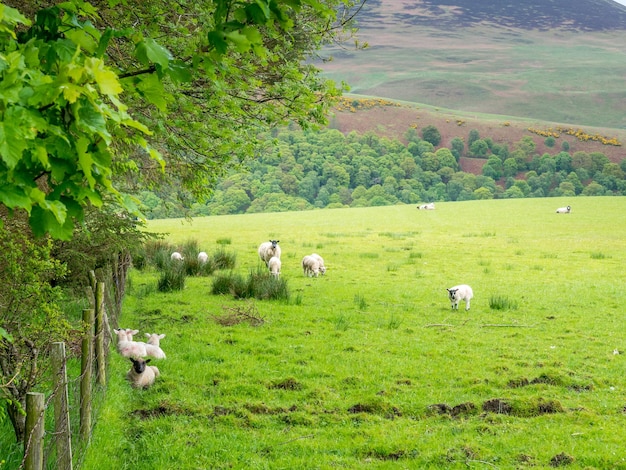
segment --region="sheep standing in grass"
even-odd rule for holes
[[[265,242],[260,245],[258,249],[258,253],[261,260],[267,265],[272,257],[280,258],[281,254],[281,249],[278,244],[280,240],[270,240],[269,242]]]
[[[171,260],[174,261],[183,261],[184,259],[184,257],[178,252],[173,252],[171,255]]]
[[[470,301],[473,297],[473,293],[472,288],[468,285],[459,285],[447,289],[449,298],[451,302],[452,310],[458,310],[458,305],[461,300],[465,301],[466,308],[465,309],[467,312],[470,308]]]
[[[164,338],[166,334],[156,334],[144,333],[148,339],[146,345],[146,349],[147,355],[152,356],[158,359],[164,359],[167,357],[163,351],[160,346],[160,340]]]
[[[557,209],[556,212],[557,213],[570,213],[571,211],[571,206],[568,205],[567,207],[562,207]]]
[[[200,252],[198,255],[198,261],[200,264],[204,264],[208,262],[209,257],[207,253],[205,252]]]
[[[117,347],[118,351],[122,356],[130,358],[136,358],[145,357],[147,354],[146,347],[146,343],[133,341],[133,336],[138,333],[138,330],[124,329],[114,329],[114,331],[118,337]]]
[[[319,254],[315,253],[314,253],[310,255],[310,256],[318,261],[319,265],[319,273],[323,275],[325,275],[326,272],[326,268],[324,262],[324,260]]]
[[[429,203],[427,204],[423,204],[418,206],[417,208],[420,210],[435,210],[435,204],[433,203]]]
[[[315,276],[313,277],[318,277],[320,270],[320,265],[319,260],[314,257],[310,255],[307,255],[303,257],[301,264],[303,269],[304,275],[310,277]]]
[[[148,388],[154,384],[155,379],[161,374],[156,366],[151,366],[147,365],[150,360],[129,358],[133,365],[126,375],[127,380],[128,380],[133,388],[141,388],[145,389]]]
[[[268,267],[271,274],[276,277],[279,277],[281,268],[281,260],[277,257],[275,256],[271,258],[270,259],[268,263]]]

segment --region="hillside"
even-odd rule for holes
[[[468,112],[513,116],[585,126],[626,129],[626,49],[626,7],[610,0],[521,0],[516,2],[455,0],[368,0],[358,17],[359,39],[370,46],[362,50],[348,50],[344,48],[330,48],[326,51],[335,60],[319,64],[329,78],[348,83],[353,94],[420,103]]]
[[[626,158],[626,130],[589,127],[567,127],[572,129],[579,130],[590,136],[603,136],[610,140],[614,139],[623,145],[606,145],[596,140],[581,140],[574,136],[562,133],[557,137],[555,146],[550,149],[544,143],[545,137],[532,132],[528,129],[547,130],[567,125],[534,120],[498,116],[476,115],[433,107],[382,100],[363,99],[347,96],[343,103],[354,101],[375,104],[353,108],[341,106],[334,111],[329,127],[340,130],[344,135],[354,130],[360,133],[373,132],[381,136],[402,139],[409,128],[421,129],[426,126],[434,125],[442,135],[441,147],[449,147],[453,138],[458,137],[466,140],[470,130],[477,130],[482,138],[491,138],[495,143],[511,145],[526,136],[530,136],[536,144],[538,154],[558,152],[563,142],[568,141],[570,154],[579,151],[604,153],[612,162],[619,163]],[[463,171],[479,174],[486,160],[462,158],[460,163]]]

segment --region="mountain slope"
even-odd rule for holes
[[[358,16],[359,38],[371,46],[363,50],[328,49],[335,60],[320,65],[330,79],[347,82],[354,94],[395,99],[472,112],[522,117],[562,123],[626,129],[626,38],[626,8],[610,0],[423,0],[369,0]]]

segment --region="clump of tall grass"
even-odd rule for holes
[[[180,265],[180,263],[170,263],[164,267],[159,278],[157,288],[161,292],[170,292],[184,289],[185,285],[186,272],[184,266]]]
[[[230,245],[232,242],[231,238],[229,237],[225,238],[220,238],[216,240],[216,243],[219,245]]]
[[[259,268],[255,271],[251,271],[247,279],[239,275],[231,273],[221,274],[215,277],[212,284],[212,294],[217,295],[228,293],[237,299],[255,298],[259,300],[289,300],[290,294],[286,280],[280,278],[272,275],[264,269]]]
[[[368,308],[368,304],[365,298],[365,297],[360,294],[356,294],[354,297],[354,302],[357,306],[359,310],[365,310]]]
[[[592,252],[591,255],[591,259],[597,259],[599,260],[604,259],[611,258],[611,256],[601,252]]]
[[[492,310],[514,310],[518,308],[518,303],[514,300],[507,297],[498,295],[495,295],[490,297],[489,301],[489,305]]]

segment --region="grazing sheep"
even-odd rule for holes
[[[184,259],[184,257],[178,252],[173,252],[171,256],[171,260],[174,261],[183,261]]]
[[[146,349],[147,355],[152,356],[158,359],[166,359],[166,356],[160,346],[160,340],[164,338],[166,334],[156,334],[144,333],[148,339],[146,345]]]
[[[320,270],[320,265],[319,260],[310,255],[305,255],[302,260],[302,266],[304,275],[310,277],[315,276],[313,277],[318,277]]]
[[[419,210],[435,210],[435,204],[431,202],[431,203],[419,205],[417,208]]]
[[[318,261],[319,265],[319,270],[320,274],[325,275],[326,271],[326,269],[323,258],[318,254],[316,253],[312,253],[310,256]]]
[[[556,212],[557,213],[570,213],[571,211],[571,206],[568,205],[567,207],[562,207],[557,209]]]
[[[473,297],[473,293],[472,289],[469,285],[460,285],[449,288],[447,288],[448,294],[451,304],[453,310],[458,310],[459,301],[464,300],[466,305],[465,311],[470,310],[470,301]]]
[[[127,380],[128,380],[133,388],[141,388],[146,389],[155,383],[155,379],[161,374],[156,366],[148,366],[147,363],[151,361],[149,360],[129,358],[133,365],[126,375]]]
[[[278,257],[274,256],[269,260],[268,265],[268,267],[271,274],[277,277],[279,277],[281,268],[281,261]]]
[[[208,262],[209,257],[207,253],[205,252],[200,252],[198,255],[198,261],[200,264],[204,264]]]
[[[267,265],[272,257],[280,258],[281,254],[281,249],[279,245],[278,247],[279,240],[270,240],[269,242],[265,242],[260,245],[258,249],[258,253],[261,260]]]
[[[136,342],[132,340],[133,336],[138,333],[138,330],[124,329],[114,329],[114,331],[118,337],[117,347],[118,351],[122,356],[130,358],[133,357],[138,358],[147,356],[146,343],[140,342]]]

